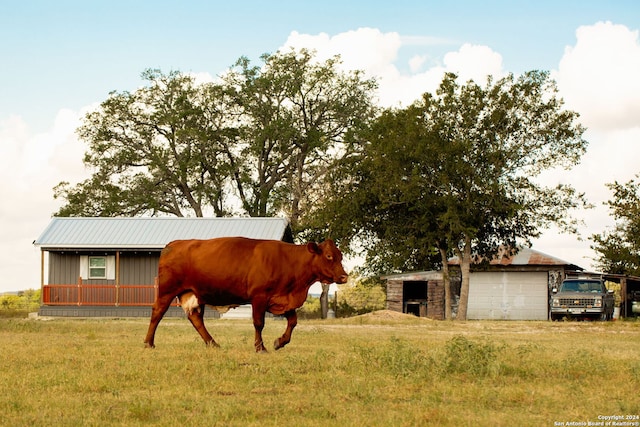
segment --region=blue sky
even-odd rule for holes
[[[550,69],[557,65],[565,47],[575,42],[575,31],[578,26],[608,20],[636,29],[640,20],[640,8],[635,1],[393,1],[183,1],[2,1],[0,20],[0,56],[5,64],[0,70],[0,118],[14,113],[30,119],[38,131],[44,129],[60,107],[77,108],[105,98],[109,91],[133,89],[140,83],[139,75],[146,67],[217,74],[243,55],[256,61],[261,53],[272,52],[282,45],[292,31],[308,34],[328,33],[332,35],[364,27],[376,28],[383,32],[398,32],[401,36],[431,37],[441,40],[441,44],[406,46],[399,51],[399,68],[403,69],[402,59],[417,51],[427,50],[435,62],[445,52],[466,43],[489,46],[503,56],[505,70],[516,72],[532,69]]]
[[[360,68],[380,80],[380,100],[385,106],[407,103],[435,87],[444,71],[455,71],[466,79],[536,69],[551,70],[569,107],[579,112],[589,130],[585,137],[592,143],[582,163],[572,172],[549,173],[548,182],[570,181],[600,208],[584,215],[583,238],[600,231],[611,221],[601,203],[610,196],[603,184],[616,179],[624,182],[640,172],[633,160],[640,154],[640,48],[637,36],[640,29],[640,4],[637,0],[619,1],[344,1],[120,1],[0,1],[0,200],[0,291],[39,287],[39,253],[31,246],[60,204],[52,198],[52,187],[62,180],[76,182],[87,176],[82,163],[83,145],[73,134],[83,114],[107,97],[110,91],[134,90],[142,84],[140,73],[149,67],[215,76],[245,55],[258,64],[260,55],[288,46],[316,48],[322,55],[342,54],[346,68]],[[533,248],[589,268],[589,243],[549,231]]]

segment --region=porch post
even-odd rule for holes
[[[43,305],[44,303],[44,281],[45,261],[45,251],[41,249],[41,291],[40,304]]]
[[[119,306],[119,297],[120,275],[120,251],[116,251],[115,258],[115,293],[116,291],[115,300],[115,307]]]

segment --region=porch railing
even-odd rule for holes
[[[143,285],[105,285],[83,284],[80,279],[77,284],[66,284],[44,285],[42,295],[42,301],[44,305],[67,305],[108,306],[152,306],[157,296],[157,284]],[[175,302],[171,305],[178,305]]]

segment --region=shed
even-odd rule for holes
[[[581,271],[583,268],[560,259],[529,248],[521,248],[516,255],[508,256],[500,253],[483,268],[479,265],[475,266],[470,274],[469,295],[467,314],[467,319],[520,320],[547,320],[549,313],[549,302],[552,288],[560,284],[568,271]],[[450,261],[450,265],[458,265],[457,259]]]
[[[548,320],[550,290],[562,281],[568,271],[584,270],[583,268],[557,258],[529,248],[521,248],[516,255],[510,256],[501,253],[488,263],[479,263],[472,265],[469,288],[469,299],[467,313],[467,319],[540,320]],[[432,271],[383,276],[387,281],[387,309],[440,319],[444,317],[444,299],[444,290],[440,271]],[[458,258],[451,258],[449,262],[451,272],[454,309],[459,296],[460,280]],[[425,308],[421,311],[420,304],[424,304]]]
[[[415,315],[419,317],[427,317],[440,320],[444,319],[444,300],[445,294],[441,271],[419,271],[415,272],[393,274],[382,276],[387,282],[387,309],[391,310]]]
[[[135,217],[119,218],[55,217],[34,243],[41,251],[41,278],[42,298],[41,315],[73,316],[148,316],[156,295],[158,262],[161,250],[171,241],[181,239],[206,239],[229,236],[237,236],[293,242],[292,234],[287,220],[283,218],[215,218]],[[168,315],[180,315],[181,310],[172,309]]]

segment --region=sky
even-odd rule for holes
[[[532,248],[588,269],[594,270],[590,236],[614,225],[604,202],[612,197],[605,183],[626,182],[640,172],[640,4],[637,0],[434,1],[428,0],[276,1],[141,1],[0,0],[0,292],[40,288],[40,251],[31,244],[39,237],[62,202],[53,198],[53,187],[62,181],[76,183],[90,176],[82,161],[86,146],[75,134],[83,116],[100,104],[113,91],[133,91],[142,85],[141,72],[150,68],[215,77],[244,55],[257,65],[261,55],[292,47],[316,49],[319,58],[341,54],[344,69],[360,69],[379,82],[378,100],[383,107],[404,107],[425,93],[434,91],[446,71],[456,72],[464,82],[470,78],[482,83],[488,75],[519,74],[529,70],[550,70],[567,108],[579,112],[589,146],[581,162],[569,171],[555,171],[544,176],[545,184],[568,183],[585,193],[595,209],[573,213],[584,221],[579,237],[547,229]]]

